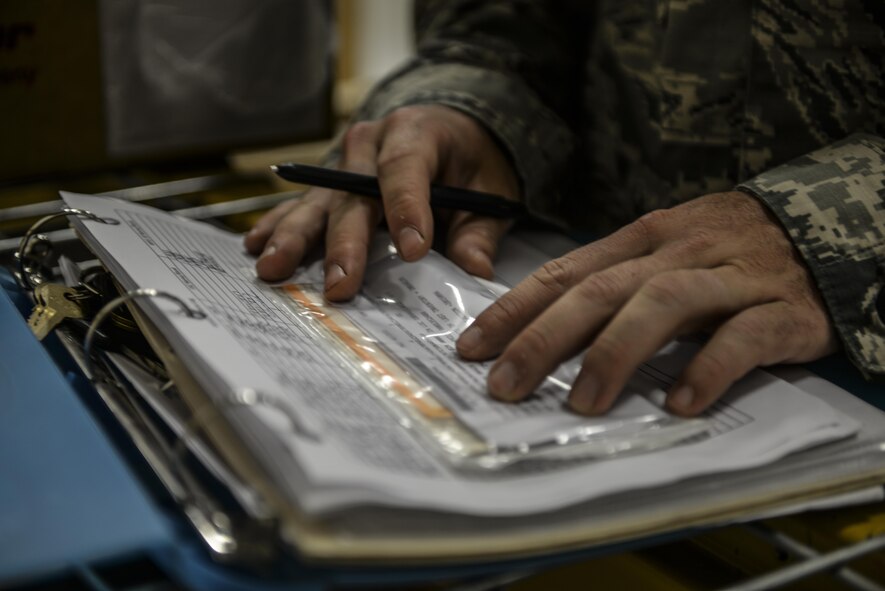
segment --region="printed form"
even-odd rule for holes
[[[241,236],[140,205],[102,197],[62,193],[67,205],[120,221],[115,226],[78,218],[74,223],[84,241],[126,288],[151,287],[171,293],[207,314],[206,320],[187,318],[173,302],[140,300],[139,304],[163,332],[193,374],[289,498],[306,512],[320,513],[362,504],[424,508],[482,515],[513,515],[550,510],[609,494],[670,483],[688,477],[761,465],[803,448],[852,435],[857,422],[812,396],[760,369],[749,374],[707,413],[708,432],[670,448],[605,460],[533,460],[495,472],[458,469],[390,407],[402,403],[433,420],[458,420],[483,438],[505,444],[542,438],[553,430],[594,427],[642,416],[663,417],[659,401],[693,351],[692,344],[671,344],[636,373],[614,411],[605,418],[579,417],[562,405],[578,365],[566,363],[527,401],[519,404],[498,403],[487,396],[484,383],[489,364],[464,362],[456,355],[453,342],[474,317],[494,300],[494,292],[434,252],[418,263],[402,263],[384,238],[374,243],[363,291],[351,302],[335,306],[320,300],[322,280],[319,262],[307,267],[282,286],[271,286],[255,278],[254,259],[244,252]],[[381,383],[389,397],[369,393]]]

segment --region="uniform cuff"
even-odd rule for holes
[[[885,375],[885,236],[885,141],[873,135],[858,134],[785,164],[739,185],[738,189],[756,196],[769,207],[785,228],[810,269],[849,357],[867,378]]]

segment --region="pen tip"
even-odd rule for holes
[[[274,164],[275,165],[271,165],[270,168],[274,173],[278,172],[278,165]]]

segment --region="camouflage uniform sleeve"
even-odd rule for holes
[[[376,120],[398,107],[429,103],[445,105],[469,114],[485,126],[510,158],[521,181],[524,199],[532,213],[548,219],[557,208],[558,196],[552,188],[566,170],[576,144],[573,126],[580,110],[580,85],[591,12],[584,1],[549,3],[526,1],[448,1],[416,2],[417,55],[378,84],[355,115],[355,120]]]
[[[858,134],[790,162],[743,183],[738,188],[759,198],[770,208],[784,226],[813,274],[848,356],[867,378],[885,376],[885,140],[874,135]]]

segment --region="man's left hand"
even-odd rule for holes
[[[809,272],[783,229],[760,201],[740,191],[706,195],[668,210],[659,210],[648,214],[611,235],[546,264],[482,313],[457,341],[458,352],[466,359],[481,360],[500,355],[489,373],[488,390],[497,399],[515,401],[525,398],[562,362],[587,348],[580,373],[572,386],[568,404],[582,414],[602,414],[610,408],[635,369],[668,342],[681,335],[706,329],[712,336],[689,363],[667,396],[667,406],[680,415],[694,415],[702,411],[752,368],[784,362],[806,362],[836,351],[837,343],[831,323]]]

